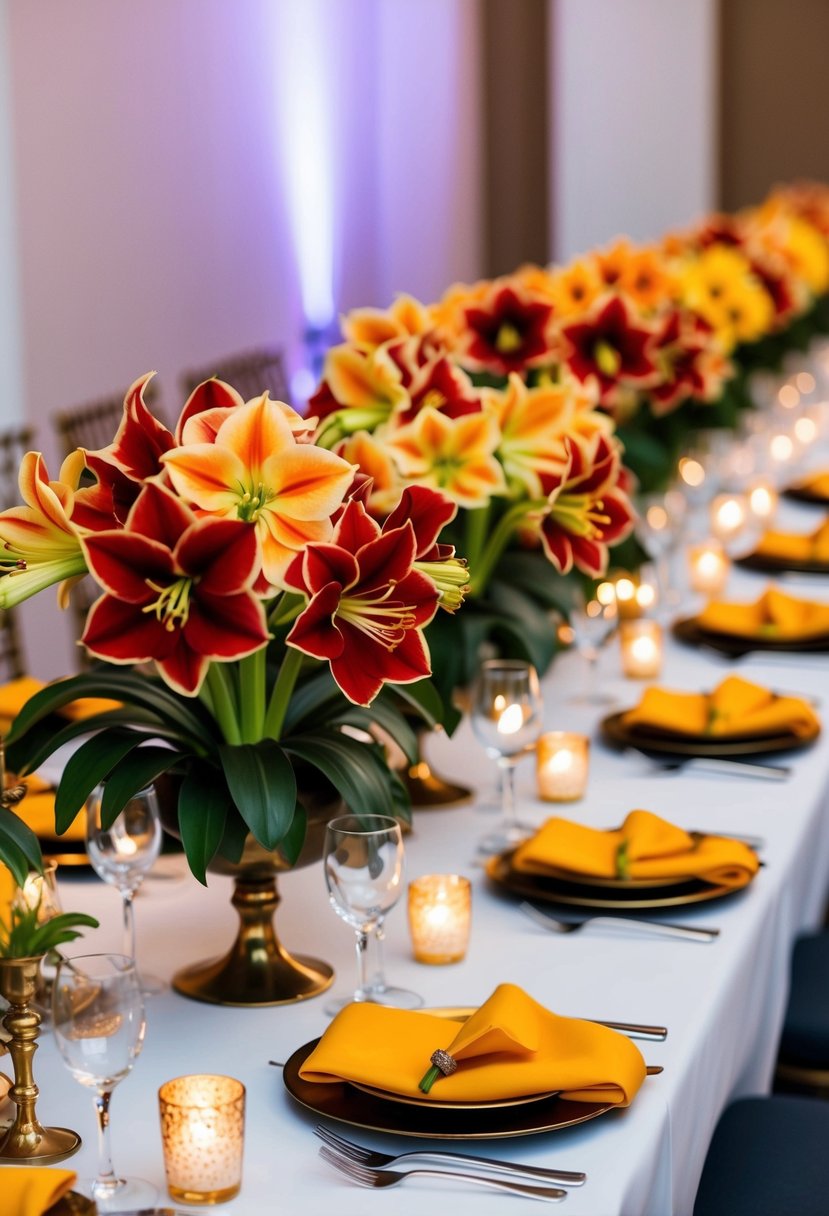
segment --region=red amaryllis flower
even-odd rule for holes
[[[553,311],[551,304],[538,300],[529,300],[512,287],[501,287],[495,289],[480,306],[466,308],[464,312],[467,331],[458,354],[463,364],[472,368],[506,376],[513,372],[521,372],[551,358],[551,346],[548,327]]]
[[[411,521],[383,531],[358,501],[348,502],[330,543],[311,543],[291,562],[284,579],[286,585],[308,596],[310,601],[287,637],[288,645],[329,663],[332,675],[347,698],[356,704],[368,705],[386,682],[410,683],[430,674],[429,653],[422,630],[438,609],[439,592],[431,579],[414,568],[418,545]]]
[[[409,423],[422,408],[431,407],[452,418],[456,418],[466,414],[481,412],[482,404],[478,392],[466,373],[442,353],[435,351],[434,344],[427,340],[413,339],[388,346],[388,354],[401,371],[401,384],[408,391],[409,402],[400,405],[393,418],[401,424]]]
[[[674,308],[666,317],[655,336],[654,351],[662,372],[662,380],[648,392],[652,412],[658,417],[667,414],[689,397],[708,402],[717,396],[732,369],[709,325],[701,318]]]
[[[622,468],[619,451],[603,433],[598,433],[590,440],[566,436],[567,464],[561,474],[543,477],[543,482],[548,504],[540,524],[542,545],[548,558],[562,574],[568,573],[574,565],[585,574],[596,578],[605,572],[608,560],[608,547],[622,540],[633,528],[634,511],[627,497],[620,487]]]
[[[599,383],[600,405],[615,405],[619,389],[644,387],[659,382],[659,372],[652,355],[653,331],[648,327],[636,324],[627,305],[621,297],[616,296],[597,303],[587,320],[562,327],[562,335],[565,341],[564,362],[582,383],[593,377]]]
[[[104,531],[85,537],[83,545],[89,568],[106,593],[91,608],[82,640],[92,654],[118,664],[134,664],[154,660],[164,680],[179,693],[192,696],[199,691],[211,660],[224,661],[243,657],[262,647],[269,638],[262,606],[250,589],[259,564],[255,530],[240,521],[199,518],[179,499],[162,485],[148,482],[139,495],[122,529]]]

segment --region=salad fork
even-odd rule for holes
[[[320,1124],[313,1128],[316,1135],[339,1154],[358,1164],[368,1167],[383,1168],[410,1161],[447,1162],[457,1165],[475,1166],[501,1173],[517,1174],[538,1180],[556,1182],[566,1186],[581,1186],[588,1176],[582,1172],[565,1171],[519,1164],[495,1159],[435,1150],[416,1150],[394,1155],[374,1151],[338,1135]]]
[[[563,921],[525,901],[520,904],[520,910],[543,927],[556,933],[567,934],[579,931],[591,925],[606,929],[636,929],[643,933],[659,935],[695,942],[708,943],[713,941],[719,936],[720,930],[713,928],[703,928],[613,916],[591,916],[575,921]]]
[[[361,1165],[341,1156],[324,1146],[320,1150],[320,1156],[352,1181],[362,1186],[372,1188],[385,1188],[398,1185],[411,1177],[420,1176],[442,1179],[456,1179],[547,1202],[558,1202],[566,1197],[567,1192],[560,1188],[531,1185],[478,1174],[423,1168],[405,1171],[378,1170]]]

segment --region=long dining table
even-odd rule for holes
[[[596,731],[602,714],[638,702],[644,684],[621,677],[617,642],[611,641],[600,657],[600,685],[611,704],[598,706],[578,701],[584,661],[574,651],[561,654],[543,681],[545,729],[579,730],[592,735],[589,789],[582,801],[558,808],[537,799],[532,758],[520,762],[516,776],[521,815],[537,826],[555,812],[596,827],[614,827],[633,808],[647,808],[691,830],[760,837],[762,868],[748,888],[726,898],[666,912],[661,919],[720,929],[713,943],[667,940],[638,931],[548,933],[520,911],[519,900],[495,888],[485,874],[476,844],[494,823],[494,768],[465,720],[453,736],[430,737],[427,757],[438,771],[470,786],[472,798],[449,808],[414,811],[413,830],[406,838],[407,876],[452,872],[469,875],[473,884],[472,935],[466,959],[450,966],[421,965],[413,960],[403,899],[385,921],[387,981],[419,991],[426,1007],[478,1005],[502,982],[513,981],[558,1014],[667,1026],[665,1041],[640,1043],[646,1062],[664,1070],[646,1079],[632,1104],[577,1126],[547,1133],[450,1146],[588,1174],[586,1185],[569,1190],[561,1210],[576,1216],[690,1216],[710,1136],[723,1107],[738,1095],[769,1092],[786,1001],[790,952],[797,933],[820,926],[829,882],[829,724],[810,748],[773,758],[793,770],[785,782],[702,771],[659,770],[642,756],[609,748]],[[518,1211],[530,1201],[448,1180],[413,1179],[389,1197],[362,1189],[339,1175],[318,1156],[317,1117],[290,1098],[277,1065],[326,1029],[325,996],[283,1007],[240,1009],[191,1002],[169,989],[148,1000],[144,1051],[113,1097],[111,1123],[115,1169],[153,1181],[166,1200],[157,1100],[159,1084],[182,1073],[229,1073],[247,1086],[247,1118],[243,1189],[223,1210],[230,1216],[272,1213],[353,1216],[393,1209],[402,1216],[419,1216],[430,1203],[459,1213]],[[139,965],[166,980],[185,964],[223,952],[236,932],[229,879],[212,876],[205,890],[189,874],[181,856],[164,856],[146,881],[136,904]],[[679,689],[709,689],[729,672],[819,700],[829,715],[829,653],[752,654],[733,662],[668,638],[661,684]],[[320,863],[281,876],[277,931],[290,951],[323,957],[337,969],[333,993],[349,992],[357,978],[353,934],[329,906]],[[46,1029],[36,1059],[42,1120],[78,1129],[85,1143],[70,1165],[84,1175],[95,1171],[96,1137],[92,1096],[72,1080]],[[70,952],[118,950],[121,942],[120,896],[91,874],[60,874],[63,906],[94,913],[102,923]],[[338,1131],[393,1153],[427,1143],[338,1125]],[[762,575],[733,569],[728,597],[753,599],[770,580]],[[784,582],[791,593],[829,600],[826,583],[806,576]],[[784,518],[806,528],[815,512],[788,506]]]

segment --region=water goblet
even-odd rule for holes
[[[390,986],[386,983],[382,958],[383,924],[386,913],[398,902],[404,890],[404,850],[400,823],[388,816],[350,814],[330,821],[326,829],[323,860],[325,879],[331,905],[335,912],[355,930],[358,967],[358,987],[349,997],[332,1001],[325,1008],[330,1015],[353,1001],[374,1003],[409,1009],[422,1005],[421,996],[407,990]]]
[[[521,757],[533,749],[541,731],[543,709],[537,673],[532,665],[522,660],[490,659],[482,664],[473,696],[471,720],[473,731],[489,755],[497,761],[501,777],[501,822],[479,843],[479,851],[486,853],[496,853],[515,846],[535,829],[520,822],[516,812],[515,785],[515,768]]]
[[[618,609],[612,585],[607,582],[602,582],[590,589],[577,588],[574,593],[570,618],[576,649],[587,665],[587,674],[580,692],[568,699],[572,702],[593,705],[609,704],[613,699],[598,690],[598,664],[601,650],[612,635],[618,623]]]
[[[133,960],[116,953],[63,958],[59,961],[52,992],[52,1014],[54,1035],[59,1052],[74,1079],[94,1092],[98,1126],[98,1177],[79,1181],[74,1188],[95,1201],[99,1212],[116,1212],[153,1206],[159,1198],[156,1188],[142,1179],[116,1176],[112,1165],[109,1128],[109,1110],[113,1088],[128,1075],[142,1047],[145,1029],[144,1008],[140,981]]]
[[[117,888],[121,895],[123,907],[123,953],[135,961],[136,954],[134,897],[146,874],[160,855],[162,832],[157,798],[153,787],[146,787],[134,795],[110,826],[105,826],[106,818],[101,814],[105,785],[98,785],[86,803],[87,818],[86,843],[91,864],[100,878]],[[143,995],[154,995],[164,990],[165,985],[159,978],[141,973]]]

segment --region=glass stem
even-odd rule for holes
[[[134,962],[136,957],[136,944],[135,923],[133,903],[134,893],[133,889],[122,889],[123,915],[123,953]]]
[[[383,921],[379,919],[371,936],[373,940],[373,966],[369,968],[371,972],[370,987],[372,991],[381,991],[385,989],[386,985],[384,963],[384,944],[385,934]]]
[[[358,987],[356,997],[361,1000],[367,1000],[369,991],[369,969],[368,960],[369,934],[366,929],[362,928],[356,930],[356,948],[358,971]]]
[[[502,813],[504,822],[510,825],[516,825],[515,772],[515,761],[503,757],[499,762],[499,767],[501,771],[501,793]]]
[[[597,648],[592,647],[584,653],[587,661],[586,698],[587,702],[595,702],[598,690],[598,667],[599,653]]]
[[[93,1198],[109,1195],[117,1188],[118,1182],[115,1176],[112,1164],[110,1138],[110,1123],[109,1110],[112,1090],[98,1091],[95,1098],[98,1132],[98,1174],[93,1187]]]

